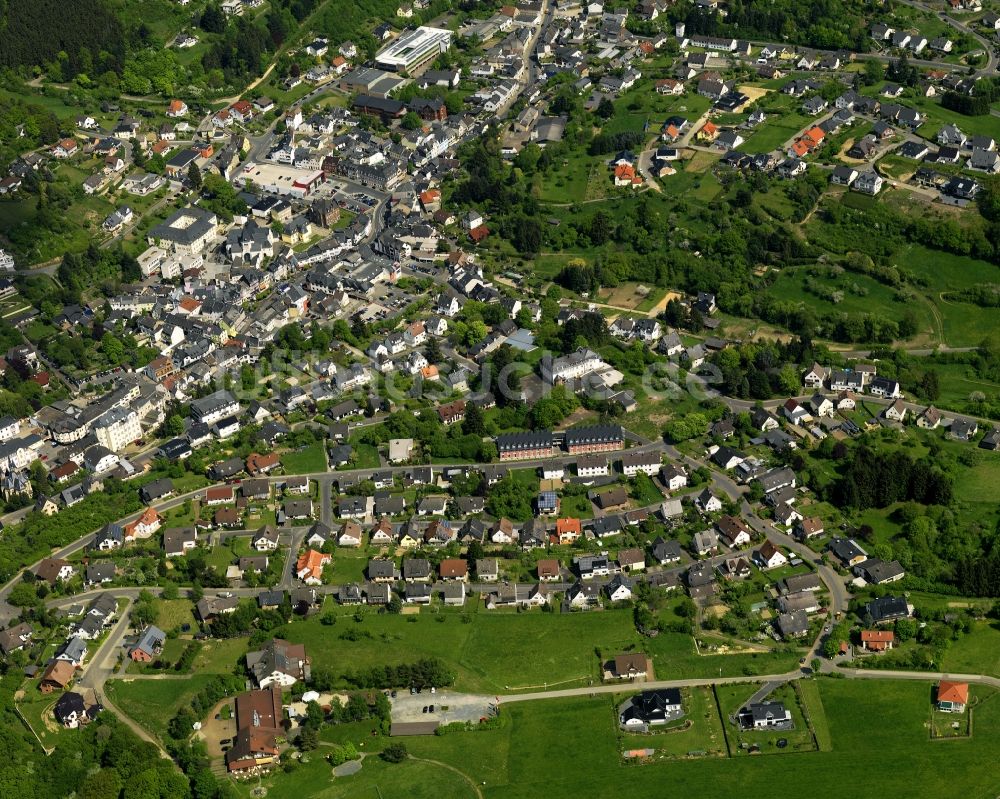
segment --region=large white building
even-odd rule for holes
[[[2,249],[0,249],[0,271],[13,271],[15,268],[15,262],[13,256],[7,253]]]
[[[186,207],[178,210],[165,221],[151,229],[147,235],[147,242],[151,245],[156,245],[164,249],[185,253],[199,253],[208,248],[216,233],[218,220],[215,214],[197,207]]]
[[[134,409],[127,407],[118,407],[113,409],[95,424],[94,430],[98,443],[115,453],[122,451],[126,446],[142,437],[142,431],[138,413]]]
[[[228,391],[222,390],[193,401],[190,406],[192,418],[207,425],[211,425],[224,418],[239,413],[240,409],[239,402]]]
[[[543,363],[543,369],[549,382],[554,383],[560,381],[574,380],[596,371],[606,368],[607,364],[603,361],[597,353],[585,348],[581,348],[577,351],[551,361],[551,365],[546,369]]]
[[[450,48],[453,34],[450,30],[421,26],[414,30],[407,31],[376,55],[376,67],[399,73],[405,72],[413,76],[420,72]]]

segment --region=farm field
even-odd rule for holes
[[[815,683],[829,726],[833,750],[778,754],[767,757],[677,759],[634,766],[622,766],[617,733],[606,697],[585,697],[525,703],[508,703],[505,712],[510,721],[499,729],[436,737],[405,739],[411,755],[440,761],[458,769],[480,788],[485,799],[536,799],[540,783],[550,799],[574,799],[619,793],[636,796],[659,796],[667,783],[678,796],[707,799],[735,793],[752,799],[800,795],[804,785],[826,785],[845,780],[874,749],[892,761],[893,768],[882,770],[879,781],[853,780],[850,794],[861,799],[907,799],[913,795],[913,780],[919,775],[921,796],[933,797],[992,797],[1000,787],[1000,774],[982,766],[983,758],[991,758],[1000,724],[1000,703],[988,700],[977,708],[972,738],[944,744],[928,739],[931,683],[880,681],[876,685],[863,681],[821,679]],[[358,776],[342,782],[356,791],[313,794],[324,796],[365,796],[389,769],[368,759]]]

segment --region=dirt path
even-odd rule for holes
[[[462,777],[469,785],[479,799],[483,799],[483,794],[479,786],[466,774],[452,765],[436,760],[416,757],[411,755],[410,759],[416,761],[435,765],[450,771]]]

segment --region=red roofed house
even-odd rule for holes
[[[65,660],[53,659],[49,664],[43,673],[40,681],[39,688],[42,693],[51,693],[56,690],[64,690],[75,676],[75,669],[72,663]]]
[[[235,501],[235,492],[233,486],[229,485],[212,487],[206,489],[205,504],[210,506],[229,503]]]
[[[177,308],[177,312],[187,315],[195,315],[200,311],[202,303],[193,297],[185,296],[179,301]]]
[[[790,148],[790,152],[797,157],[802,158],[810,152],[810,147],[805,141],[800,139],[793,143]]]
[[[880,652],[893,648],[894,642],[894,632],[890,630],[862,630],[860,634],[860,638],[863,649],[867,651]]]
[[[466,581],[468,578],[468,561],[458,558],[451,558],[442,560],[439,567],[440,576],[442,580],[461,581]]]
[[[424,211],[428,213],[432,213],[440,208],[441,194],[438,189],[428,189],[420,194],[419,198]]]
[[[237,731],[232,747],[224,756],[229,772],[246,772],[255,771],[274,762],[278,755],[277,735],[284,733],[281,687],[275,682],[266,689],[250,691],[237,696],[235,702],[235,719]]]
[[[967,683],[941,680],[938,685],[936,706],[939,711],[959,713],[964,712],[969,700],[969,687]]]
[[[697,134],[697,138],[702,140],[713,141],[719,136],[719,128],[710,121],[706,121]]]
[[[811,142],[813,147],[819,146],[825,139],[826,135],[822,128],[815,126],[810,129],[803,135],[803,139],[809,143]]]
[[[582,533],[581,522],[579,518],[561,518],[556,520],[556,533],[560,543],[571,543],[577,540]]]
[[[480,243],[488,237],[490,232],[486,226],[487,225],[479,225],[469,231],[470,239],[476,244]]]
[[[127,541],[138,538],[143,539],[148,538],[160,529],[162,521],[157,511],[151,507],[147,507],[137,519],[123,526],[125,540]]]
[[[540,559],[536,564],[538,579],[541,581],[555,581],[559,579],[561,574],[560,562],[556,559]]]
[[[310,549],[298,557],[296,565],[296,576],[305,583],[315,585],[321,583],[323,566],[332,562],[332,556]]]
[[[632,187],[642,185],[642,178],[636,175],[633,166],[629,164],[620,164],[615,167],[614,176],[614,185],[617,187]]]
[[[177,99],[173,99],[170,103],[166,112],[166,117],[175,118],[186,116],[188,112],[188,107],[184,101]]]
[[[241,99],[232,104],[229,108],[230,113],[238,122],[245,123],[251,121],[253,117],[253,111],[252,104],[247,100]]]
[[[53,156],[56,158],[68,158],[77,153],[79,149],[78,141],[73,138],[67,138],[59,141],[53,149]]]
[[[246,470],[252,476],[267,473],[278,466],[280,462],[279,456],[275,453],[271,453],[263,455],[256,453],[251,453],[246,460]]]

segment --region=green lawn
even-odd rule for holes
[[[365,469],[378,468],[380,465],[380,459],[376,448],[369,444],[355,444],[353,447],[353,462],[345,468],[358,469]]]
[[[167,725],[180,708],[189,702],[213,677],[202,674],[193,674],[182,680],[165,679],[161,680],[137,679],[111,680],[106,683],[105,690],[109,698],[117,707],[147,730],[162,739],[165,735]]]
[[[974,258],[935,251],[916,245],[911,245],[901,250],[894,260],[899,269],[921,282],[921,287],[942,318],[945,343],[954,346],[975,346],[996,330],[996,314],[994,309],[986,309],[948,297],[950,293],[981,283],[1000,283],[1000,270],[996,265]]]
[[[644,650],[652,656],[656,674],[659,679],[700,676],[709,677],[718,675],[727,676],[779,673],[792,669],[800,656],[798,650],[784,647],[756,654],[715,654],[699,655],[690,636],[682,633],[671,633],[667,632],[650,639],[638,640],[638,635],[634,634],[635,643],[640,650]]]
[[[1000,789],[1000,774],[982,764],[991,757],[1000,725],[1000,702],[990,701],[976,709],[973,738],[945,744],[929,741],[927,725],[931,685],[917,682],[820,680],[817,687],[828,717],[833,750],[762,758],[747,757],[670,760],[643,765],[623,766],[606,697],[585,697],[505,706],[511,720],[509,728],[436,738],[407,739],[410,752],[454,765],[479,784],[486,799],[536,799],[543,784],[545,799],[578,799],[582,796],[661,796],[668,784],[670,794],[698,799],[734,795],[756,799],[809,795],[809,787],[843,785],[849,780],[851,796],[861,799],[908,799],[914,795],[914,780],[919,780],[920,797],[990,797]],[[878,751],[880,767],[878,780],[850,779],[873,755]]]
[[[769,694],[766,701],[782,702],[791,713],[794,726],[793,730],[744,730],[736,724],[730,722],[729,717],[737,713],[760,686],[755,684],[717,686],[716,690],[730,746],[730,752],[733,757],[745,757],[747,747],[758,746],[762,754],[778,755],[812,751],[815,745],[793,687],[787,683]],[[782,739],[787,741],[787,748],[778,748],[777,742]]]
[[[780,148],[789,140],[803,130],[814,118],[798,112],[770,112],[765,105],[765,111],[768,115],[768,119],[748,136],[745,144],[740,149],[750,154],[769,152]]]
[[[281,462],[286,474],[299,474],[322,473],[327,471],[327,466],[324,442],[316,442],[299,449],[281,454]]]
[[[463,612],[443,611],[439,621],[425,608],[416,616],[367,613],[360,625],[352,620],[353,609],[346,609],[333,627],[325,626],[315,617],[289,625],[285,632],[287,639],[305,643],[315,665],[330,665],[339,675],[352,668],[363,668],[377,664],[411,662],[422,657],[439,657],[457,672],[456,689],[474,691],[506,691],[558,683],[568,686],[584,684],[599,677],[595,645],[617,650],[617,642],[636,638],[630,611],[620,610],[589,613],[558,614],[489,612],[470,605]],[[369,632],[372,637],[351,641],[339,637],[355,627]]]
[[[565,517],[572,517],[584,519],[588,519],[593,517],[593,505],[585,494],[573,496],[563,496],[560,508],[560,516]]]
[[[37,689],[35,680],[26,684],[24,700],[17,702],[16,707],[38,737],[44,747],[50,749],[60,743],[61,739],[74,734],[74,731],[66,729],[56,722],[53,713],[53,708],[59,696],[51,694],[42,694]]]
[[[377,757],[366,758],[359,773],[350,777],[336,778],[324,757],[328,752],[322,747],[305,758],[308,762],[298,765],[290,774],[280,773],[264,778],[263,785],[271,788],[268,796],[321,797],[325,799],[389,799],[393,797],[406,797],[410,799],[476,799],[477,793],[467,779],[441,765],[410,760],[400,764],[389,764]],[[239,795],[249,797],[257,781],[236,784]],[[370,737],[360,743],[373,744]]]
[[[621,750],[652,748],[656,750],[655,758],[684,758],[692,756],[728,757],[725,739],[716,702],[711,687],[699,686],[681,689],[683,706],[685,715],[677,726],[672,725],[666,730],[655,730],[648,734],[620,734]],[[616,698],[616,707],[626,696]]]
[[[188,623],[193,629],[196,625],[193,613],[193,606],[191,601],[187,599],[166,600],[158,599],[155,604],[157,616],[156,625],[166,632]]]
[[[211,640],[203,642],[199,651],[193,662],[192,671],[196,673],[221,674],[231,674],[238,665],[243,663],[247,648],[247,640],[242,638]]]
[[[945,671],[1000,676],[1000,626],[994,621],[975,622],[971,632],[952,642],[944,652],[940,668]]]

